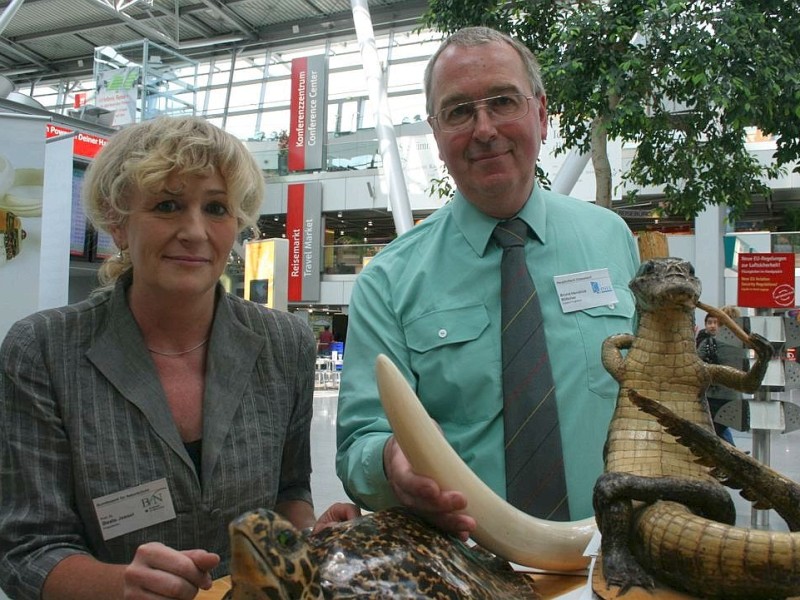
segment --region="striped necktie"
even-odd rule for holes
[[[543,320],[536,291],[525,261],[525,244],[527,237],[527,224],[516,218],[497,225],[492,236],[503,249],[501,268],[502,351],[507,498],[512,505],[534,516],[554,520],[569,520],[569,515],[558,416],[553,379],[546,347]]]

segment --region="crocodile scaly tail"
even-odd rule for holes
[[[800,534],[739,528],[716,522],[694,514],[683,504],[661,501],[644,508],[636,520],[635,530],[642,543],[635,545],[638,560],[645,562],[658,578],[678,589],[704,590],[706,597],[730,600],[762,600],[800,595]],[[762,507],[775,509],[793,529],[792,522],[798,521],[800,486],[719,439],[714,433],[676,415],[662,404],[630,390],[630,399],[641,409],[654,416],[668,432],[693,451],[702,463],[712,465],[714,474],[726,485],[741,488],[743,497],[756,499]]]
[[[790,531],[800,531],[800,485],[728,444],[712,432],[678,416],[663,404],[630,390],[629,397],[640,409],[654,416],[665,429],[698,457],[698,462],[711,468],[711,474],[727,487],[741,490],[741,495],[752,502],[757,509],[774,509],[786,521]]]
[[[769,600],[800,595],[800,534],[739,528],[723,524],[695,515],[683,504],[665,501],[660,501],[645,507],[635,522],[635,535],[641,541],[635,544],[637,559],[648,564],[648,568],[658,579],[677,589],[687,589],[701,597],[722,600]]]

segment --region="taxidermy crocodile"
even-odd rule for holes
[[[800,530],[800,486],[744,454],[715,435],[704,392],[711,382],[752,394],[759,386],[772,353],[769,342],[756,334],[746,335],[727,314],[699,302],[701,286],[690,263],[674,257],[645,261],[629,285],[636,298],[639,321],[636,335],[622,334],[608,338],[603,345],[603,365],[621,385],[604,452],[605,468],[594,489],[595,514],[602,537],[601,548],[603,572],[608,586],[619,586],[622,593],[634,586],[652,589],[656,580],[698,597],[751,600],[781,598],[800,594],[800,533],[772,532],[735,527],[735,507],[725,486],[741,489],[741,494],[761,509],[773,508],[785,519],[791,532]],[[756,360],[748,371],[702,362],[696,354],[693,327],[695,306],[712,313],[756,352]]]

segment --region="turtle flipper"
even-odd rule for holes
[[[725,485],[734,489],[740,489],[741,496],[753,502],[756,509],[775,509],[786,522],[791,531],[800,531],[800,485],[789,479],[724,441],[712,431],[679,416],[661,403],[641,395],[634,390],[629,390],[629,399],[640,409],[654,416],[669,434],[674,436],[678,442],[689,448],[695,455],[700,463],[710,468],[712,475]]]

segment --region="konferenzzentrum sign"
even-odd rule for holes
[[[325,158],[327,77],[327,57],[323,55],[292,59],[292,64],[289,145],[288,152],[288,167],[290,171],[322,170]]]

